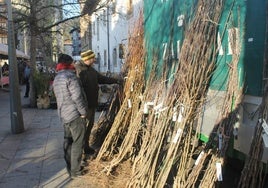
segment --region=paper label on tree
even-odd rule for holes
[[[149,113],[149,109],[147,103],[144,104],[144,109],[143,110],[144,114],[148,114]]]
[[[175,136],[173,140],[173,143],[177,143],[182,133],[182,129],[180,127],[177,131]]]
[[[181,106],[180,109],[179,114],[177,120],[180,124],[183,120],[184,106]]]
[[[128,108],[131,108],[132,106],[131,101],[132,100],[128,99],[127,98]]]
[[[196,161],[195,160],[195,165],[198,165],[200,161],[200,160],[204,154],[204,151],[202,151],[199,155]]]
[[[218,181],[223,181],[222,172],[222,170],[221,163],[217,162],[216,165],[216,169],[217,177]]]
[[[176,122],[177,118],[177,112],[174,112],[172,117],[172,121],[175,122]]]

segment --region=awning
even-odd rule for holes
[[[8,45],[2,44],[0,42],[0,55],[5,56],[6,56],[7,59],[8,53]],[[16,54],[17,58],[31,59],[30,58],[30,57],[23,52],[19,50],[16,49]]]

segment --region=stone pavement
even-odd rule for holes
[[[23,98],[25,86],[21,86],[21,96],[22,110],[25,132],[18,134],[12,134],[11,132],[9,91],[0,89],[0,188],[13,188],[18,187],[22,188],[45,187],[51,188],[56,187],[67,187],[71,180],[68,175],[65,167],[65,163],[63,155],[63,129],[57,115],[57,110],[53,109],[41,109],[24,107],[29,103],[29,98]],[[73,188],[76,182],[72,182],[72,186]]]

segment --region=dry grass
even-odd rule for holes
[[[223,104],[219,113],[219,121],[214,126],[213,132],[208,143],[204,144],[200,147],[204,154],[197,166],[192,157],[195,153],[200,129],[200,125],[197,123],[206,101],[208,86],[215,67],[218,49],[216,49],[217,40],[218,24],[221,14],[224,0],[220,1],[198,1],[196,15],[185,32],[185,37],[182,47],[179,62],[174,62],[174,82],[166,83],[167,76],[165,71],[168,67],[163,67],[163,74],[161,78],[156,76],[155,69],[159,60],[153,60],[154,64],[149,80],[145,83],[144,76],[145,71],[144,48],[142,18],[139,19],[134,31],[135,35],[129,38],[129,55],[127,59],[126,78],[121,106],[114,120],[112,127],[104,141],[96,159],[89,164],[90,174],[85,177],[88,182],[95,183],[100,187],[163,187],[167,186],[176,187],[215,187],[217,180],[215,165],[217,161],[224,167],[227,147],[232,134],[233,126],[237,120],[236,117],[243,97],[242,90],[239,86],[238,64],[240,57],[240,51],[235,49],[241,49],[239,40],[231,41],[234,53],[229,68],[229,76]],[[151,103],[148,114],[143,113],[147,102]],[[257,157],[261,153],[257,149]],[[267,117],[265,109],[263,116]],[[260,138],[255,141],[260,144]],[[218,137],[223,136],[221,141]],[[222,148],[218,147],[221,142]],[[250,165],[257,166],[255,163]]]
[[[131,164],[129,161],[125,161],[118,165],[116,169],[109,175],[106,174],[106,169],[105,169],[108,164],[108,162],[104,162],[104,161],[101,162],[94,160],[90,161],[89,162],[89,166],[85,168],[88,170],[88,173],[82,177],[78,179],[76,179],[70,182],[67,187],[78,187],[103,188],[126,188],[126,185],[130,178],[131,172]]]

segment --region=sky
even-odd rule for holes
[[[80,14],[80,8],[79,4],[77,2],[77,0],[63,0],[63,4],[65,5],[64,7],[64,11],[63,14],[64,18],[66,18],[76,16]],[[66,5],[64,4],[71,4],[73,5]],[[75,3],[77,3],[77,4],[72,4]]]

